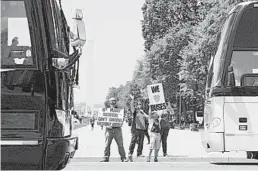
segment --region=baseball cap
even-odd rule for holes
[[[108,100],[111,101],[115,101],[117,100],[113,97],[112,97]]]

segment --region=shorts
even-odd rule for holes
[[[150,132],[150,149],[152,149],[159,150],[161,145],[161,137],[160,133]]]

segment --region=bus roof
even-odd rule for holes
[[[257,4],[258,5],[258,1],[249,1],[247,2],[243,2],[238,4],[233,8],[230,10],[229,14],[233,13],[234,12],[238,12],[240,10],[245,10],[245,8],[247,8],[249,6]],[[255,7],[257,7],[258,9],[258,6],[254,6]]]

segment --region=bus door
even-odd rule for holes
[[[225,97],[224,111],[225,131],[225,151],[258,151],[258,97]]]
[[[258,151],[258,36],[258,8],[257,4],[251,4],[244,9],[240,15],[238,22],[235,29],[235,36],[233,42],[230,65],[231,69],[227,72],[234,72],[233,79],[233,88],[231,85],[231,92],[230,96],[225,96],[224,110],[225,132],[225,151]],[[230,81],[230,77],[228,80]]]

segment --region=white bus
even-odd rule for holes
[[[206,94],[204,114],[204,125],[205,129],[203,139],[203,145],[207,152],[219,152],[242,151],[247,151],[247,158],[253,158],[258,159],[258,1],[251,1],[249,2],[241,3],[234,7],[227,15],[221,34],[220,42],[215,57],[211,59],[208,75],[206,89]]]

